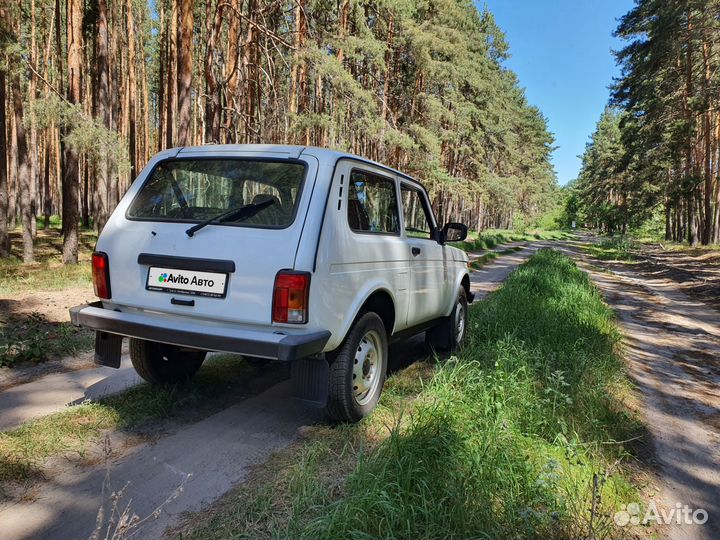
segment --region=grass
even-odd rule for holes
[[[192,420],[200,418],[221,407],[238,394],[246,395],[251,389],[243,382],[256,371],[236,355],[218,355],[207,361],[193,380],[186,385],[174,385],[158,388],[143,383],[120,394],[94,402],[88,402],[73,406],[64,411],[30,421],[16,428],[0,433],[0,494],[11,484],[15,484],[43,475],[44,461],[50,457],[65,454],[85,455],[92,444],[97,443],[106,430],[123,430],[140,434],[156,431],[154,422],[190,414]]]
[[[34,312],[29,315],[9,315],[4,320],[0,318],[0,367],[11,367],[19,363],[28,362],[40,362],[52,357],[61,357],[91,348],[94,342],[94,333],[74,326],[68,322],[62,323],[50,322],[41,313]]]
[[[359,424],[308,429],[305,441],[275,455],[268,464],[257,469],[249,482],[224,497],[213,509],[191,517],[175,535],[184,538],[418,538],[627,537],[629,530],[615,530],[612,517],[622,503],[640,500],[624,467],[629,451],[621,442],[642,435],[642,427],[621,402],[630,389],[617,348],[620,337],[611,312],[587,278],[568,258],[555,251],[542,250],[510,276],[503,287],[471,310],[469,342],[461,354],[444,362],[420,362],[390,378],[377,411]],[[600,478],[593,532],[588,531],[594,474]]]
[[[572,234],[565,231],[546,231],[542,230],[523,232],[504,230],[487,230],[480,233],[470,233],[467,240],[456,245],[466,251],[478,252],[477,251],[491,250],[500,245],[511,242],[542,240],[553,240],[566,239],[572,237]]]
[[[51,228],[42,231],[42,219],[38,224],[38,232],[35,242],[35,262],[31,264],[22,264],[22,239],[20,230],[11,231],[11,257],[0,260],[0,300],[4,313],[0,314],[0,367],[12,366],[24,362],[41,362],[49,358],[65,356],[92,347],[92,333],[72,326],[69,322],[53,322],[39,311],[13,313],[13,302],[20,301],[22,297],[36,294],[42,291],[53,291],[79,287],[90,288],[91,278],[90,256],[97,239],[96,233],[89,231],[81,231],[79,247],[79,265],[66,265],[62,263],[62,240],[59,221],[56,216],[51,219]],[[43,305],[45,298],[37,297],[38,304]],[[3,298],[11,300],[6,303]]]
[[[635,258],[633,251],[636,247],[635,243],[624,236],[618,236],[605,239],[598,243],[590,244],[585,247],[585,251],[592,256],[600,260],[625,261],[633,261]]]
[[[90,256],[97,240],[97,234],[91,231],[81,231],[79,246],[79,265],[63,265],[62,260],[62,237],[59,229],[51,228],[47,230],[39,230],[35,242],[35,264],[22,264],[22,239],[20,230],[11,231],[11,256],[6,259],[0,259],[0,296],[6,296],[30,293],[39,290],[57,290],[91,284]]]

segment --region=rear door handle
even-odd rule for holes
[[[418,256],[421,252],[421,248],[417,247],[412,247],[411,251],[413,256]]]

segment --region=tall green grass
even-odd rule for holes
[[[635,242],[626,236],[616,236],[604,239],[600,242],[587,245],[585,249],[587,253],[598,259],[602,260],[631,261],[636,260],[633,252],[637,247]]]
[[[470,342],[460,355],[434,365],[429,377],[422,379],[400,373],[391,379],[378,411],[359,425],[326,430],[287,458],[289,465],[271,464],[273,475],[253,488],[239,493],[209,519],[193,526],[188,535],[199,538],[270,536],[280,538],[461,538],[588,537],[594,475],[599,479],[593,537],[628,536],[613,528],[612,516],[621,503],[639,500],[629,479],[614,466],[627,456],[621,441],[638,436],[642,428],[617,401],[628,388],[623,366],[616,349],[620,338],[611,313],[585,275],[568,258],[555,251],[543,250],[512,274],[502,288],[471,310]]]

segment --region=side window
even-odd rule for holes
[[[413,238],[433,239],[432,226],[426,210],[424,199],[419,191],[404,185],[401,187],[404,224],[406,235]]]
[[[354,169],[351,173],[348,195],[347,213],[349,226],[353,231],[392,234],[399,234],[398,208],[395,185],[394,181],[389,179]]]

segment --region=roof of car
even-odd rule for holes
[[[207,145],[176,148],[176,156],[205,154],[209,156],[214,154],[223,155],[238,153],[239,154],[250,154],[293,159],[298,159],[305,152],[318,158],[325,157],[334,162],[342,158],[348,158],[364,162],[387,170],[414,181],[418,181],[402,172],[375,161],[346,152],[326,148],[309,146],[291,145],[253,144],[228,144]]]

